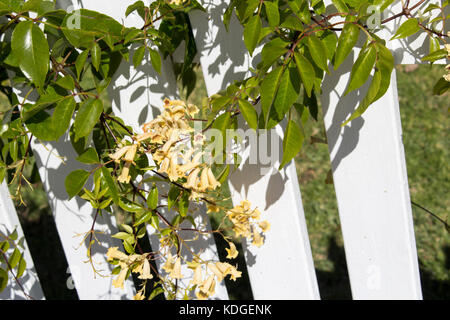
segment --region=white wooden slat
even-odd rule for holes
[[[131,63],[123,62],[117,73],[117,77],[112,81],[112,85],[108,92],[112,100],[114,114],[119,116],[129,125],[130,125],[139,133],[141,125],[157,116],[162,108],[164,98],[178,98],[177,87],[172,65],[169,59],[163,61],[161,76],[155,72],[147,56],[143,63],[136,71]],[[136,1],[119,1],[112,3],[108,0],[89,1],[85,0],[81,2],[83,8],[102,12],[120,21],[124,19],[126,8]],[[189,246],[196,252],[202,251],[201,259],[215,261],[219,260],[216,246],[212,235],[203,235],[198,240],[189,242]],[[200,206],[195,214],[197,225],[203,226],[201,230],[212,231],[204,206]],[[229,299],[224,282],[216,285],[215,293],[210,299]],[[137,15],[132,14],[123,22],[126,27],[141,27],[143,22]],[[159,239],[149,225],[150,243],[153,251],[159,251]],[[183,265],[181,273],[187,277],[178,283],[183,287],[190,281],[193,271]],[[185,231],[181,236],[188,239],[193,235]],[[192,259],[187,251],[182,251],[182,255]],[[156,260],[157,268],[161,270],[161,260]],[[180,227],[191,227],[187,222]],[[146,5],[152,1],[145,1]]]
[[[25,249],[19,248],[23,253],[26,264],[26,269],[21,278],[18,280],[25,292],[25,295],[20,286],[15,280],[13,276],[9,272],[9,281],[7,286],[4,291],[0,292],[0,300],[18,300],[27,299],[26,295],[27,295],[36,300],[41,300],[45,298],[37,275],[35,270],[34,265],[26,240],[22,242]],[[18,240],[25,236],[21,226],[5,180],[0,186],[0,232],[6,235],[10,234],[16,229],[18,236]],[[13,253],[11,248],[8,253],[9,254]],[[15,275],[17,275],[16,270],[14,270]],[[1,238],[0,241],[4,241]]]
[[[254,298],[259,299],[319,299],[319,294],[306,226],[294,161],[279,173],[277,170],[280,158],[278,154],[277,163],[250,165],[244,163],[250,153],[255,152],[256,145],[251,145],[244,153],[241,167],[231,175],[229,183],[234,204],[238,204],[244,197],[261,210],[263,219],[267,219],[271,224],[271,229],[267,234],[265,244],[260,248],[246,247],[246,260]],[[196,12],[191,13],[191,23],[193,27],[208,94],[211,95],[226,88],[232,81],[243,79],[252,63],[242,40],[242,28],[233,16],[228,33],[224,27],[222,18],[229,1],[201,1],[208,13]],[[282,129],[278,125],[275,139],[282,140]]]
[[[323,85],[322,102],[335,186],[353,298],[358,299],[421,299],[421,290],[405,160],[401,134],[401,127],[397,91],[395,70],[392,76],[391,85],[386,95],[369,107],[365,114],[344,127],[341,126],[365,95],[367,87],[343,96],[348,82],[351,68],[359,51],[357,50],[339,69],[326,76]]]

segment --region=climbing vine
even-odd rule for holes
[[[319,96],[324,75],[338,69],[360,41],[362,45],[352,69],[346,93],[360,89],[366,82],[370,82],[366,97],[343,125],[360,116],[388,90],[395,60],[387,46],[388,41],[423,33],[427,35],[429,51],[421,60],[432,63],[449,57],[450,49],[445,28],[448,17],[448,0],[439,4],[405,0],[399,12],[384,18],[385,11],[395,0],[335,0],[328,2],[320,0],[231,0],[222,18],[227,29],[234,15],[243,27],[243,40],[250,56],[260,54],[260,62],[242,79],[228,86],[226,90],[206,99],[204,105],[194,106],[185,101],[164,99],[160,115],[136,131],[104,104],[104,92],[110,87],[121,63],[129,62],[136,68],[149,61],[156,72],[161,73],[164,59],[170,59],[177,49],[184,48],[184,62],[173,70],[189,96],[195,86],[194,58],[197,52],[189,17],[191,10],[206,11],[196,0],[154,1],[148,6],[139,0],[129,6],[124,15],[136,14],[143,20],[140,28],[130,28],[103,14],[85,9],[70,11],[56,8],[53,0],[0,0],[0,72],[1,134],[0,179],[18,183],[14,198],[22,204],[21,187],[28,182],[23,172],[32,155],[32,142],[56,141],[66,134],[77,154],[77,161],[91,168],[74,170],[64,179],[68,198],[79,197],[90,203],[96,212],[92,226],[82,237],[88,244],[87,257],[98,276],[106,276],[97,270],[92,255],[99,243],[94,227],[98,216],[122,212],[125,222],[113,237],[121,240],[124,248],[110,247],[105,257],[113,266],[114,287],[123,288],[125,280],[133,274],[141,281],[135,299],[152,298],[163,292],[169,299],[194,297],[204,300],[214,294],[216,284],[226,277],[235,280],[242,276],[235,262],[238,252],[232,238],[244,238],[254,246],[261,246],[271,227],[262,213],[246,199],[232,207],[224,196],[221,186],[226,183],[228,175],[240,161],[226,162],[228,140],[220,143],[208,133],[214,129],[226,137],[226,130],[238,128],[238,120],[242,117],[251,129],[271,129],[287,118],[280,170],[300,151],[305,137],[303,127],[307,121],[317,121]],[[9,235],[0,233],[0,290],[6,286],[9,271],[18,283],[26,266],[14,232]],[[213,233],[227,242],[227,262],[212,261],[189,244]],[[201,217],[202,206],[206,206],[208,214],[223,213],[218,229],[209,230]],[[450,71],[448,65],[432,91],[442,95],[450,89]],[[391,39],[384,39],[378,34],[388,22],[406,17]],[[150,231],[159,238],[159,249],[144,251],[139,243]],[[190,282],[179,281],[190,277]]]

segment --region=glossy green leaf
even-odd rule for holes
[[[256,130],[258,127],[258,116],[255,107],[250,103],[246,100],[242,99],[240,99],[238,103],[239,103],[239,109],[245,120],[249,126],[251,128]]]
[[[370,86],[367,93],[365,97],[357,108],[347,121],[344,122],[342,126],[344,126],[350,122],[351,121],[357,118],[363,114],[374,100],[376,97],[380,88],[381,78],[381,73],[377,70],[375,73]]]
[[[261,84],[261,103],[264,120],[265,125],[268,120],[270,110],[274,100],[276,92],[277,92],[281,78],[284,68],[281,66],[279,66],[266,75],[264,79]]]
[[[162,63],[161,61],[161,57],[158,51],[154,49],[150,48],[149,49],[151,62],[154,69],[160,74],[161,74],[161,67]]]
[[[261,19],[260,19],[259,15],[253,15],[255,16],[251,17],[247,23],[244,28],[244,42],[251,56],[252,54],[253,56],[253,52],[258,42],[262,27]]]
[[[72,171],[66,178],[65,181],[65,185],[66,191],[69,196],[69,199],[73,198],[76,195],[80,192],[87,181],[90,175],[91,174],[87,171],[79,169],[79,170]]]
[[[7,271],[1,268],[0,269],[0,292],[1,292],[6,288],[8,281],[8,275]]]
[[[157,208],[158,204],[159,195],[158,188],[155,186],[153,186],[148,195],[147,200],[147,205],[149,209],[153,210]]]
[[[285,70],[281,78],[278,90],[275,98],[273,104],[269,117],[267,124],[267,128],[271,128],[280,122],[284,118],[286,114],[299,97],[300,91],[300,78],[298,74],[298,70],[292,65]]]
[[[99,120],[100,116],[103,111],[103,105],[101,100],[97,99],[90,99],[81,104],[79,109],[75,118],[74,125],[75,136],[75,140],[87,136],[93,129],[96,124]]]
[[[302,55],[301,54],[296,52],[294,55],[295,60],[297,68],[302,80],[305,89],[308,96],[311,96],[311,92],[314,86],[315,72],[314,68],[308,59],[307,59]]]
[[[101,49],[98,43],[98,42],[95,41],[92,46],[91,51],[92,64],[97,71],[98,71],[100,66],[101,60]]]
[[[420,27],[418,23],[418,20],[414,18],[411,18],[406,21],[400,26],[395,34],[391,39],[391,40],[404,38],[412,35],[420,30]]]
[[[361,50],[360,54],[359,54],[358,58],[352,68],[350,81],[347,89],[346,94],[361,87],[368,79],[373,68],[375,64],[376,58],[376,50],[374,46],[370,46],[365,50]]]
[[[85,50],[79,54],[75,62],[75,64],[77,75],[77,79],[80,79],[81,72],[83,71],[85,63],[89,54],[90,50],[91,49],[87,49]]]
[[[40,28],[31,21],[21,21],[14,29],[11,39],[12,54],[16,56],[19,61],[19,67],[29,80],[33,82],[38,87],[43,87],[49,66],[49,47],[44,34]]]
[[[75,84],[74,79],[70,76],[68,75],[57,80],[55,83],[59,86],[65,89],[70,90],[74,90],[75,86]]]
[[[110,192],[112,198],[115,204],[118,204],[119,200],[119,198],[117,186],[113,179],[109,170],[109,169],[104,166],[102,166],[101,169],[102,175]]]
[[[141,65],[143,59],[145,55],[146,46],[142,46],[137,49],[136,50],[133,55],[133,62],[134,68],[136,68]]]
[[[275,27],[279,25],[280,20],[280,16],[278,6],[278,2],[276,2],[264,1],[264,3],[265,9],[269,24],[271,27]]]
[[[8,264],[9,262],[9,267],[12,269],[16,267],[18,264],[20,260],[22,255],[18,249],[16,248],[15,248],[9,259]]]
[[[89,164],[93,164],[98,163],[100,162],[99,157],[96,150],[93,148],[91,147],[85,150],[81,155],[76,158],[76,160],[82,163]]]
[[[290,120],[288,123],[283,140],[283,157],[279,169],[280,170],[294,158],[298,153],[301,149],[303,144],[304,136],[300,128],[294,121]]]
[[[323,42],[317,37],[314,35],[310,35],[308,38],[308,47],[310,51],[313,60],[316,64],[318,67],[327,72],[329,72],[328,67],[327,53],[327,49]]]
[[[337,69],[347,57],[353,49],[358,39],[359,35],[359,27],[352,23],[347,23],[343,28],[342,32],[338,40],[338,43],[335,55],[334,64],[334,68]]]

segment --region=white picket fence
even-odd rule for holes
[[[367,85],[355,93],[343,96],[358,48],[354,52],[338,70],[326,76],[321,97],[339,212],[352,294],[354,299],[418,299],[422,298],[404,151],[403,147],[395,71],[392,76],[391,86],[385,96],[370,107],[364,115],[345,127],[340,127],[365,94]],[[260,165],[245,164],[230,177],[230,187],[234,204],[246,198],[259,207],[272,227],[262,248],[245,248],[245,255],[254,299],[320,299],[294,161],[281,171]],[[64,189],[64,177],[81,165],[75,161],[73,149],[66,135],[56,143],[32,144],[33,150],[78,295],[80,299],[130,299],[137,292],[131,280],[126,281],[125,290],[112,288],[111,277],[95,277],[90,265],[86,263],[86,246],[78,248],[80,240],[73,234],[87,231],[91,227],[94,211],[88,204],[75,198],[69,201]],[[252,62],[241,39],[242,28],[234,16],[227,33],[221,19],[229,1],[205,0],[203,4],[208,12],[193,12],[190,17],[195,36],[208,95],[224,89],[234,80],[242,79]],[[162,75],[157,75],[148,62],[136,70],[130,64],[122,63],[110,92],[114,112],[138,129],[139,125],[155,116],[153,107],[160,107],[164,97],[176,98],[177,90],[170,60],[163,62]],[[139,26],[143,23],[134,14],[124,19],[126,8],[135,0],[60,0],[58,4],[65,8],[70,5],[98,11],[111,16],[129,26]],[[412,42],[396,41],[389,43],[398,64],[420,63],[419,57],[426,50],[421,47],[424,37],[420,36]],[[0,192],[0,226],[11,231],[16,227],[23,234],[5,183]],[[27,269],[22,280],[25,289],[36,299],[44,298],[30,255],[26,250]],[[104,248],[96,248],[94,258],[105,269],[109,268],[104,256],[107,247],[121,245],[113,239],[105,237]],[[201,239],[196,245],[206,249],[204,254],[212,258],[218,256],[213,238]],[[115,233],[117,229],[114,219],[105,215],[97,223],[97,229]],[[24,299],[19,287],[12,285],[0,294],[0,299]],[[400,22],[392,21],[383,32],[386,37],[394,33]],[[213,298],[228,299],[226,288],[222,283]],[[157,251],[159,241],[150,236],[151,247]],[[400,12],[401,4],[399,0],[390,10],[394,13]],[[66,157],[69,161],[64,166],[55,154]],[[277,126],[277,133],[282,140],[282,128]],[[209,224],[203,212],[199,218]],[[243,160],[248,156],[250,150],[245,150]]]

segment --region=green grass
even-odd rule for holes
[[[405,72],[405,67],[398,67],[398,84],[404,143],[407,162],[409,184],[412,200],[446,219],[450,199],[447,194],[450,189],[449,162],[449,140],[448,95],[441,97],[431,96],[432,85],[443,72],[442,66],[429,67],[424,65],[412,72]],[[336,201],[333,184],[325,184],[330,167],[328,147],[324,144],[305,142],[304,148],[296,160],[308,229],[322,299],[345,299],[351,297]],[[76,293],[66,289],[67,267],[46,199],[46,196],[38,179],[35,180],[35,191],[24,191],[24,197],[29,206],[18,208],[19,213],[38,272],[44,285],[44,292],[49,299],[76,299]],[[444,226],[430,215],[413,205],[414,224],[420,267],[424,297],[428,299],[450,299],[450,238]],[[199,81],[188,102],[199,104],[207,94],[199,72]],[[232,297],[239,298],[252,297],[245,287],[247,279],[228,287],[233,290]],[[308,124],[306,130],[319,138],[325,138],[323,122]]]

